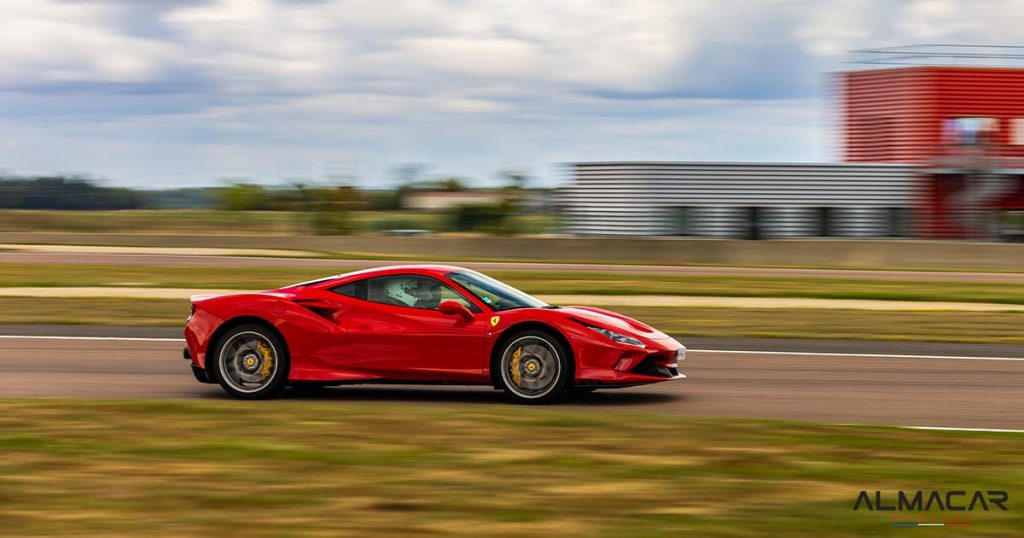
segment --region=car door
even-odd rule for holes
[[[389,275],[366,279],[366,295],[350,319],[347,328],[348,339],[361,368],[393,379],[434,381],[439,380],[476,382],[482,380],[485,362],[486,317],[479,308],[459,293],[437,279],[421,275]],[[439,312],[438,307],[443,300],[454,300],[466,306],[473,313],[470,320]]]
[[[297,371],[308,370],[304,375],[314,378],[328,372],[340,370],[356,370],[359,365],[345,334],[345,327],[361,302],[345,297],[339,297],[336,291],[309,287],[296,291],[290,302],[281,302],[276,306],[283,312],[288,312],[277,322],[284,333],[289,335],[289,345],[294,356],[302,359],[293,360],[292,368]]]

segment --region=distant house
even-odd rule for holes
[[[448,191],[426,190],[409,190],[403,194],[401,202],[402,209],[422,211],[438,211],[466,205],[490,205],[500,203],[505,197],[504,193],[492,191]]]

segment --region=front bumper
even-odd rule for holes
[[[607,342],[590,342],[582,347],[578,361],[576,385],[588,385],[628,386],[686,379],[685,375],[679,372],[679,362],[685,359],[685,347],[674,339],[668,338],[646,342],[644,349]]]
[[[607,388],[625,388],[664,382],[682,380],[688,377],[684,374],[678,374],[672,377],[657,377],[637,375],[627,375],[617,376],[613,379],[579,379],[575,382],[577,386],[587,386]]]

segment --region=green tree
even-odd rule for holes
[[[529,178],[524,172],[517,170],[508,170],[502,174],[508,182],[508,188],[519,190],[525,189]]]
[[[358,192],[352,187],[344,186],[329,188],[306,189],[310,200],[311,225],[315,233],[321,235],[346,235],[352,233],[355,227],[352,216],[352,212],[358,199]]]
[[[450,192],[456,192],[465,190],[465,186],[462,181],[462,180],[456,177],[451,177],[443,179],[437,181],[437,185],[440,190]]]
[[[264,210],[268,209],[271,199],[270,195],[266,188],[260,185],[245,183],[236,183],[220,190],[218,198],[220,208],[235,211],[247,211]]]

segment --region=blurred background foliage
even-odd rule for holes
[[[471,189],[465,180],[455,177],[406,182],[398,188],[369,190],[342,184],[326,185],[297,183],[281,186],[267,186],[240,180],[218,187],[152,190],[107,187],[82,177],[0,177],[0,229],[8,231],[130,232],[178,232],[296,234],[342,235],[352,233],[402,231],[493,234],[500,235],[552,233],[554,218],[547,202],[550,190],[525,190],[525,176],[508,173],[509,185],[501,189]]]
[[[145,206],[145,196],[142,192],[123,188],[112,188],[98,186],[85,179],[72,177],[40,177],[31,179],[15,178],[3,178],[0,182],[0,207],[19,209],[66,209],[70,210],[121,209],[137,209]]]

